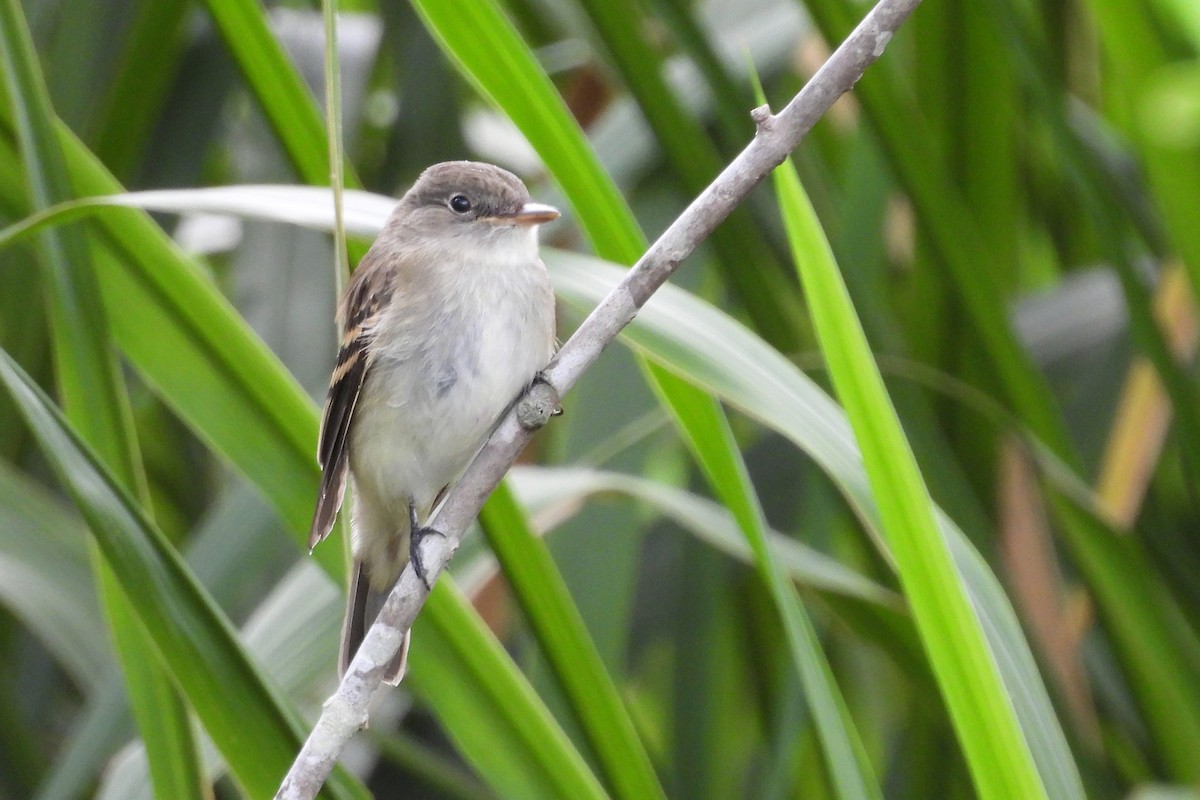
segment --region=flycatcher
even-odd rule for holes
[[[342,502],[348,474],[353,484],[352,545],[354,560],[339,663],[340,678],[409,560],[426,587],[429,582],[420,561],[419,539],[430,531],[421,527],[448,486],[460,476],[486,439],[499,416],[550,360],[555,346],[555,302],[547,271],[538,254],[537,226],[560,216],[555,208],[531,202],[527,187],[512,173],[488,164],[461,161],[437,164],[427,169],[401,200],[351,279],[337,309],[341,344],[323,413],[317,451],[322,477],[309,539],[310,549],[328,535]],[[395,686],[404,674],[409,635],[384,677]]]

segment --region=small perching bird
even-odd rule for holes
[[[557,209],[530,201],[528,190],[516,176],[493,165],[462,161],[437,164],[427,169],[402,199],[355,272],[339,304],[340,349],[323,413],[318,448],[322,477],[309,539],[310,549],[328,535],[342,502],[348,474],[353,484],[352,545],[354,560],[339,663],[341,677],[392,587],[411,558],[418,577],[429,586],[420,558],[420,539],[432,530],[421,527],[446,488],[460,475],[483,444],[499,416],[550,360],[555,344],[554,296],[546,269],[538,255],[537,226],[559,216]],[[403,676],[409,641],[408,634],[384,678],[396,685]]]

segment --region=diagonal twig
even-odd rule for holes
[[[548,383],[565,394],[672,273],[778,164],[782,163],[834,101],[851,89],[921,0],[881,0],[788,105],[774,116],[765,105],[752,111],[757,136],[688,207],[633,266],[622,281],[584,321],[543,373]],[[325,703],[322,713],[276,795],[277,800],[304,800],[315,797],[349,738],[366,723],[368,704],[384,672],[429,594],[409,565],[396,584],[334,695]],[[512,409],[502,420],[487,443],[428,524],[446,535],[426,538],[423,549],[425,568],[432,582],[438,577],[485,501],[533,435]],[[532,391],[544,391],[546,387],[536,384]]]

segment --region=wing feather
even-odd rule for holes
[[[322,471],[316,506],[309,536],[310,550],[330,533],[342,503],[349,470],[349,443],[354,411],[367,376],[372,357],[371,346],[377,321],[386,310],[392,295],[392,271],[365,262],[355,274],[342,302],[338,315],[342,323],[343,335],[323,412],[318,443],[317,459]]]

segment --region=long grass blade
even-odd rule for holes
[[[41,241],[50,299],[55,361],[63,403],[72,424],[109,465],[127,490],[146,499],[147,490],[127,395],[110,344],[109,329],[87,243],[79,229],[63,228],[43,231]],[[159,660],[145,657],[151,646],[110,562],[94,550],[92,561],[109,628],[127,682],[131,703],[146,745],[155,789],[164,795],[201,800],[205,791],[187,709]],[[72,196],[62,152],[54,134],[55,115],[37,63],[33,43],[16,0],[0,3],[0,34],[5,42],[3,63],[34,209],[43,208]]]
[[[525,613],[538,636],[559,681],[572,698],[572,706],[616,796],[648,798],[665,796],[644,749],[630,747],[629,743],[638,741],[637,734],[620,696],[595,647],[545,544],[531,532],[524,512],[506,484],[502,483],[488,500],[479,522]],[[630,757],[639,759],[639,763],[628,764]]]
[[[155,647],[206,728],[227,759],[240,784],[253,796],[272,795],[300,742],[300,728],[294,713],[269,687],[244,652],[228,622],[192,577],[175,550],[119,489],[40,392],[6,354],[0,352],[0,379],[16,402],[61,482],[68,488]],[[338,773],[329,785],[332,797],[363,797],[363,793],[345,773]]]
[[[436,604],[429,602],[414,626],[413,638],[421,644],[410,651],[409,678],[425,695],[439,698],[439,713],[449,722],[448,733],[501,797],[606,798],[606,792],[519,671],[512,668],[497,669],[497,665],[511,664],[499,642],[489,633],[467,599],[460,594],[451,581],[440,580],[433,590],[446,598]]]
[[[821,647],[816,631],[795,590],[788,585],[782,567],[773,558],[767,544],[765,517],[727,420],[714,399],[698,395],[705,404],[688,409],[690,424],[681,431],[706,474],[710,484],[733,514],[754,555],[755,566],[777,609],[793,663],[800,675],[806,701],[815,721],[835,795],[842,798],[883,798],[882,793],[843,696]],[[659,376],[659,385],[669,387],[671,381],[682,384],[683,378]]]
[[[939,527],[934,508],[873,361],[827,243],[793,169],[787,161],[776,172],[776,186],[793,250],[826,360],[858,441],[900,577],[981,798],[1047,797],[1029,745],[1023,735],[985,635]]]

